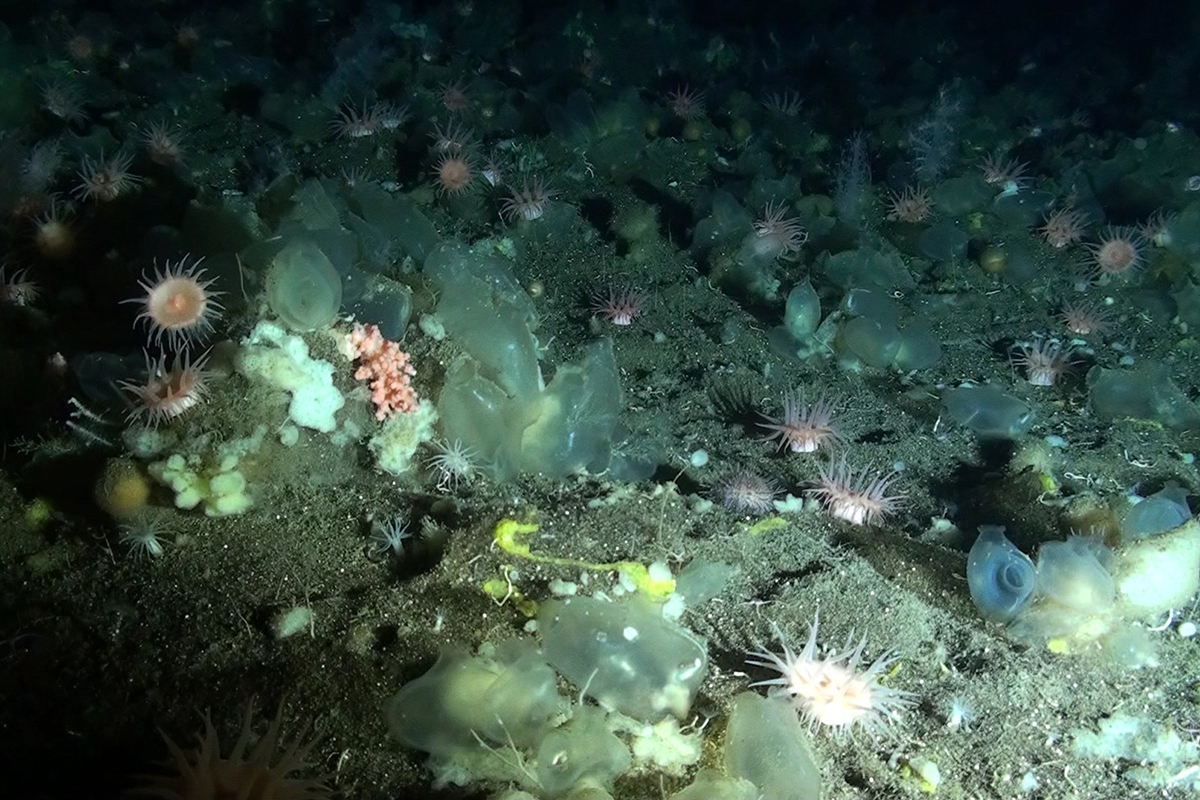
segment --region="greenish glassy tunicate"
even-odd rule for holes
[[[285,246],[273,259],[266,277],[267,298],[272,311],[290,328],[297,331],[315,330],[332,324],[336,318],[342,302],[342,285],[341,278],[324,252],[313,243],[305,241],[294,241]]]
[[[983,439],[1012,439],[1028,431],[1032,424],[1034,416],[1032,409],[1022,401],[991,386],[965,386],[947,390],[943,394],[943,403],[950,415],[959,423],[966,426]]]

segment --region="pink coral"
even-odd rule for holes
[[[343,351],[348,357],[360,361],[354,377],[359,380],[369,380],[377,419],[383,420],[397,412],[410,413],[416,410],[418,403],[418,395],[411,385],[411,377],[416,374],[408,354],[400,349],[398,344],[384,338],[377,326],[357,324],[345,337]]]

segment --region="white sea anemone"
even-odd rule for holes
[[[781,676],[752,684],[771,686],[771,694],[787,697],[812,728],[821,725],[832,727],[837,735],[852,733],[860,729],[878,736],[905,709],[917,703],[915,693],[884,686],[880,682],[891,665],[898,659],[898,654],[886,652],[860,672],[866,636],[855,642],[851,632],[844,647],[823,657],[817,647],[818,618],[814,618],[806,644],[799,653],[793,651],[779,631],[784,653],[778,654],[764,649],[751,652],[748,663],[778,671]]]

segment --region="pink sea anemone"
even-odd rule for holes
[[[130,419],[145,418],[146,423],[152,426],[175,419],[203,402],[206,398],[208,373],[205,369],[206,359],[205,355],[193,362],[187,354],[176,356],[171,366],[167,367],[165,355],[155,360],[146,353],[146,374],[145,381],[122,381],[118,386],[133,396],[133,406],[129,414]]]
[[[139,304],[142,308],[136,320],[146,320],[152,341],[159,342],[165,335],[172,347],[178,348],[205,337],[212,331],[214,321],[219,318],[223,308],[218,299],[221,294],[210,289],[215,279],[206,278],[201,259],[189,264],[186,256],[174,264],[168,263],[160,270],[156,265],[153,275],[144,275],[139,283],[144,292],[141,296],[124,301]]]
[[[597,292],[593,295],[591,307],[593,314],[602,317],[617,326],[629,326],[642,313],[644,298],[638,291],[625,287],[609,287],[606,293]]]
[[[928,189],[921,187],[905,186],[901,193],[889,193],[887,220],[900,221],[910,223],[917,223],[927,220],[932,214],[932,201]]]
[[[440,195],[458,195],[468,190],[474,180],[476,172],[474,161],[471,155],[462,151],[442,152],[435,165],[435,188]]]
[[[1142,265],[1145,242],[1135,228],[1109,226],[1103,232],[1098,242],[1089,245],[1096,267],[1102,276],[1127,276]]]

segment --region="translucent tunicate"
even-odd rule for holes
[[[1160,491],[1146,498],[1131,507],[1121,520],[1120,527],[1123,536],[1130,538],[1143,538],[1177,528],[1189,519],[1191,514],[1186,498],[1187,492],[1177,485],[1171,484]]]
[[[1032,424],[1034,416],[1032,409],[1021,401],[991,386],[965,386],[947,390],[943,394],[943,403],[949,413],[957,422],[970,428],[980,437],[994,439],[1011,439],[1028,431]]]
[[[546,661],[601,705],[642,721],[655,722],[672,713],[684,719],[707,670],[707,651],[702,639],[664,618],[660,609],[633,600],[623,603],[581,596],[543,603],[539,615]]]
[[[948,261],[965,258],[970,237],[951,220],[944,220],[925,230],[920,236],[918,243],[923,254],[934,261]]]
[[[917,321],[900,332],[900,345],[893,363],[897,369],[906,372],[933,367],[941,358],[941,345],[926,322]]]
[[[899,314],[895,304],[887,293],[877,289],[857,288],[847,293],[844,303],[845,309],[854,316],[868,317],[881,324],[888,325],[894,327],[899,324]]]
[[[289,328],[299,331],[315,330],[330,325],[336,318],[342,302],[342,287],[341,278],[326,255],[315,245],[306,241],[294,241],[282,249],[274,258],[266,277],[266,289],[268,302],[272,310]]]
[[[551,731],[539,745],[535,762],[539,786],[546,796],[560,797],[584,781],[606,785],[630,768],[632,760],[628,747],[609,729],[604,711],[594,707],[581,704],[567,723]]]
[[[1095,365],[1088,373],[1086,381],[1093,410],[1103,420],[1127,417],[1153,420],[1173,429],[1200,429],[1200,410],[1170,378],[1164,365],[1144,364],[1133,370],[1109,369]]]
[[[1041,264],[1031,248],[1018,241],[1006,243],[1005,248],[1007,256],[1003,273],[1006,280],[1011,283],[1018,284],[1025,284],[1042,274]]]
[[[404,685],[387,703],[385,713],[390,734],[404,745],[444,757],[476,749],[481,740],[502,746],[526,747],[536,744],[553,726],[551,721],[563,711],[555,674],[540,656],[534,643],[527,640],[515,640],[502,644],[494,657],[471,656],[459,648],[447,648],[428,672]]]
[[[993,201],[993,212],[1008,225],[1026,228],[1036,226],[1053,204],[1056,198],[1050,193],[1038,191],[1021,191],[1019,192],[1001,192]]]
[[[850,320],[844,325],[839,333],[836,346],[839,356],[851,356],[871,367],[884,368],[891,365],[900,346],[900,334],[894,326],[865,317],[857,317]]]
[[[1099,541],[1081,536],[1072,536],[1065,541],[1044,543],[1039,549],[1036,570],[1037,594],[1071,610],[1092,613],[1106,611],[1113,605],[1116,588],[1107,566],[1112,560],[1112,553]]]
[[[791,290],[786,301],[784,321],[784,326],[789,333],[798,340],[803,340],[810,336],[817,328],[820,322],[820,304],[819,299],[809,280],[805,279]]]
[[[992,622],[1006,623],[1014,619],[1029,600],[1034,588],[1036,577],[1033,562],[1007,539],[1004,526],[984,525],[979,527],[979,534],[968,555],[967,576],[972,599],[983,618]]]
[[[815,761],[804,725],[790,705],[747,691],[734,698],[725,735],[724,765],[731,776],[748,780],[759,789],[758,796],[775,800],[810,800],[821,796],[821,773]]]
[[[905,288],[911,287],[916,284],[902,258],[895,252],[881,253],[867,247],[853,250],[846,250],[823,259],[821,270],[831,282],[846,289],[858,287],[877,287],[882,289]]]
[[[941,212],[952,217],[958,217],[986,207],[995,195],[993,188],[982,180],[976,173],[947,179],[934,187],[932,197],[935,207]]]

